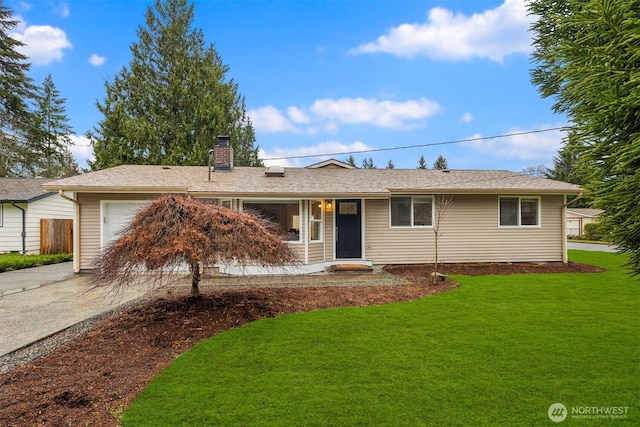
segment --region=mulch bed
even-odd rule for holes
[[[263,318],[330,307],[372,305],[412,300],[456,288],[456,283],[446,280],[434,286],[428,284],[432,266],[399,266],[387,270],[406,279],[412,285],[306,288],[275,288],[205,291],[200,300],[188,301],[186,291],[164,293],[156,298],[143,301],[97,321],[88,332],[59,347],[52,352],[0,375],[0,425],[5,426],[118,426],[118,416],[135,398],[149,381],[181,354],[198,342],[216,335],[220,332]],[[594,268],[571,263],[566,265],[500,264],[467,266],[448,266],[439,270],[448,274],[505,274],[520,272],[595,272]]]

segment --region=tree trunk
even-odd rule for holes
[[[190,267],[191,271],[191,279],[192,277],[191,285],[190,298],[196,298],[200,295],[199,291],[200,273],[200,267],[198,262],[192,262]]]
[[[439,262],[438,255],[438,231],[435,231],[435,237],[434,241],[435,245],[435,254],[434,271],[432,275],[431,285],[436,285],[437,283],[438,277],[438,266]]]

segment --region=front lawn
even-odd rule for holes
[[[619,426],[640,424],[640,283],[620,268],[625,258],[619,255],[571,250],[571,260],[606,267],[607,273],[455,277],[461,286],[456,290],[412,302],[370,307],[337,308],[262,320],[221,334],[192,348],[153,380],[122,418],[124,426],[195,425],[532,425],[553,424],[546,413],[552,403],[563,403],[569,412],[565,425],[591,425],[604,422]],[[624,407],[626,419],[579,419],[570,412],[594,408]]]
[[[41,255],[24,255],[13,253],[8,253],[4,254],[0,254],[0,272],[15,270],[63,262],[70,261],[73,259],[73,254],[63,254]]]

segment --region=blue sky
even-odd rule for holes
[[[305,156],[415,146],[423,147],[354,154],[357,163],[371,156],[377,167],[385,167],[391,159],[397,168],[415,168],[422,154],[430,166],[441,153],[452,169],[505,169],[516,171],[541,164],[550,166],[564,134],[557,130],[510,137],[434,146],[427,144],[555,128],[566,125],[566,118],[551,112],[552,99],[543,100],[530,82],[531,21],[522,0],[365,1],[195,1],[195,27],[202,29],[207,41],[213,43],[246,99],[246,106],[256,130],[257,144],[266,163],[301,167],[327,157],[269,160],[274,157]],[[71,0],[63,2],[44,0],[4,0],[20,24],[11,35],[26,44],[22,52],[30,57],[32,78],[40,84],[49,73],[66,101],[67,114],[75,131],[73,153],[82,166],[92,154],[84,134],[102,119],[95,105],[105,97],[104,80],[111,81],[118,71],[131,62],[130,45],[137,40],[136,29],[144,23],[144,14],[153,1]],[[333,156],[343,161],[349,154],[339,154]]]

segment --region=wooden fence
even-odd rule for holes
[[[70,253],[73,251],[73,240],[72,236],[73,230],[73,221],[70,219],[40,219],[40,254],[47,254]]]

